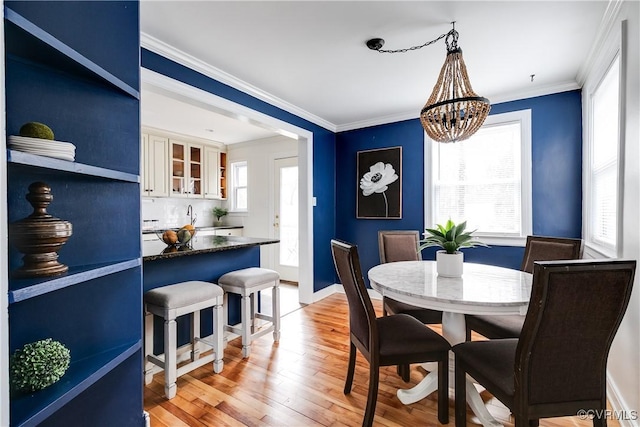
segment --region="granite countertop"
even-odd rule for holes
[[[209,226],[195,227],[197,231],[198,230],[207,230],[228,229],[240,229],[244,228],[243,226],[231,225],[223,225],[221,226]],[[166,229],[142,229],[142,234],[146,234],[159,233],[163,232]],[[178,227],[175,227],[174,230],[178,230]]]
[[[278,239],[231,236],[199,236],[197,235],[186,245],[169,246],[160,240],[146,241],[142,243],[143,261],[151,261],[161,259],[166,259],[175,257],[223,251],[269,244],[279,243]]]

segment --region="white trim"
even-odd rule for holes
[[[576,79],[580,86],[584,86],[594,71],[600,66],[599,62],[599,58],[603,50],[607,49],[608,35],[616,31],[615,26],[618,22],[618,15],[625,0],[609,0],[607,7],[602,19],[595,38],[587,57],[578,71]]]
[[[141,83],[152,87],[156,90],[164,91],[172,95],[185,96],[205,104],[212,110],[232,117],[250,121],[268,127],[281,134],[298,140],[298,149],[300,181],[299,190],[300,210],[299,214],[300,240],[299,301],[305,305],[313,302],[314,263],[313,252],[313,133],[307,130],[249,108],[229,100],[178,81],[142,67],[141,72]]]
[[[8,306],[8,268],[6,260],[8,259],[8,223],[7,200],[7,174],[3,172],[0,176],[0,192],[2,199],[0,206],[0,236],[2,236],[0,246],[0,259],[5,260],[0,265],[0,362],[0,426],[9,426],[10,401],[9,396],[9,329]],[[4,30],[4,18],[0,24],[0,78],[3,87],[5,87]],[[0,100],[0,109],[2,113],[0,120],[2,146],[5,147],[6,141],[6,110],[5,99],[3,95]],[[6,156],[6,150],[0,150],[0,164],[7,165]],[[4,17],[4,8],[0,15]]]
[[[502,103],[565,92],[580,89],[581,85],[575,81],[566,81],[568,82],[559,83],[536,88],[516,91],[491,96],[490,101],[492,105]],[[338,125],[336,127],[336,131],[340,132],[387,124],[406,120],[419,119],[419,107],[415,111],[411,111],[354,122]]]
[[[311,122],[335,133],[368,127],[388,124],[418,118],[420,109],[417,105],[415,110],[337,125],[298,107],[213,66],[166,43],[143,32],[140,35],[141,47],[153,52],[205,75],[229,86]],[[525,90],[494,95],[490,97],[492,104],[500,103],[579,89],[582,85],[574,80]]]
[[[582,205],[583,225],[582,233],[585,244],[585,255],[596,257],[617,257],[622,255],[623,194],[624,162],[624,140],[626,121],[624,104],[625,100],[626,83],[623,79],[623,66],[626,66],[626,55],[622,49],[625,24],[618,29],[612,28],[610,35],[607,40],[600,43],[601,51],[594,58],[590,68],[590,73],[586,80],[582,95],[583,133],[583,201]],[[616,243],[614,248],[606,247],[590,241],[591,216],[590,212],[591,200],[591,172],[590,168],[592,153],[592,100],[594,93],[600,85],[614,63],[618,58],[619,62],[619,115],[617,169],[618,196],[617,201],[617,218]]]
[[[626,404],[620,391],[612,381],[610,381],[610,376],[607,369],[606,382],[606,388],[607,398],[613,411],[622,416],[612,417],[619,423],[621,427],[638,427],[637,417],[639,411]]]
[[[158,54],[175,62],[205,75],[209,77],[284,110],[331,131],[336,133],[336,126],[329,122],[315,115],[235,77],[203,61],[141,31],[140,36],[140,41],[141,47]]]
[[[531,158],[532,138],[531,109],[525,109],[488,116],[483,126],[514,122],[519,122],[521,126],[521,231],[520,236],[482,233],[475,233],[484,243],[491,245],[518,246],[524,246],[526,242],[526,236],[532,234],[532,162]],[[434,143],[424,132],[424,163],[425,167],[424,178],[424,226],[432,226],[434,222],[435,191],[432,191],[435,171],[435,160],[433,156]]]

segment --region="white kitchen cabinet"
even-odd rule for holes
[[[220,199],[221,197],[219,175],[220,177],[220,150],[214,147],[204,146],[204,197],[211,199]]]
[[[142,161],[141,166],[142,180],[142,184],[141,188],[143,196],[168,197],[169,195],[168,164],[167,159],[168,143],[168,139],[166,138],[150,134],[142,134]]]
[[[174,140],[170,140],[170,174],[171,196],[180,197],[189,197],[194,198],[203,197],[203,145]]]

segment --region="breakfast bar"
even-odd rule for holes
[[[142,242],[143,262],[143,292],[159,287],[187,281],[202,281],[214,283],[224,274],[235,270],[260,266],[260,246],[278,243],[277,239],[230,236],[209,235],[201,236],[196,234],[187,245],[168,246],[159,239],[155,240]],[[236,295],[229,295],[228,304],[229,324],[235,324],[240,322],[240,298]],[[210,308],[202,311],[201,320],[201,329],[205,335],[212,333],[212,313]],[[178,319],[178,340],[179,344],[186,342],[189,332],[188,319]],[[154,353],[162,352],[162,340],[159,336],[154,338]],[[154,329],[162,330],[161,326]],[[160,322],[159,317],[155,322]]]

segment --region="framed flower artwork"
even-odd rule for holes
[[[384,148],[361,151],[357,152],[357,162],[358,184],[356,206],[356,217],[360,219],[400,219],[402,215],[402,187],[401,183],[402,147]]]

